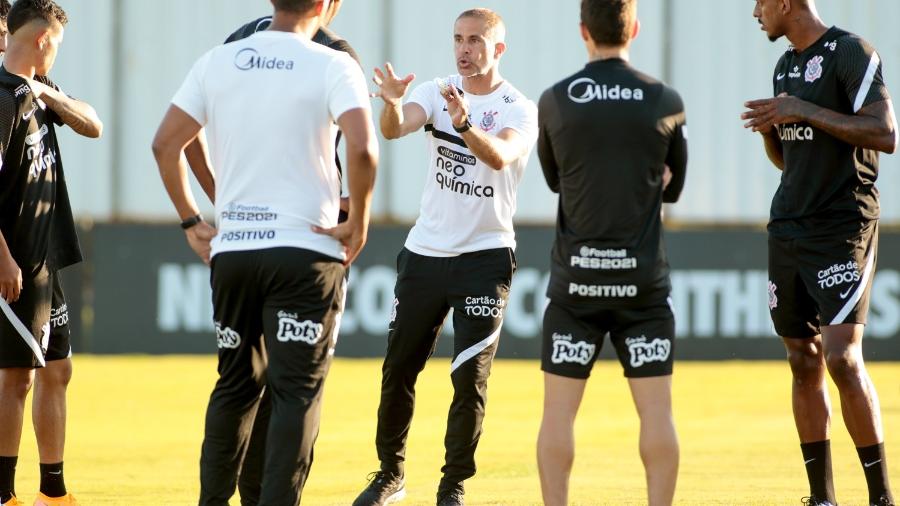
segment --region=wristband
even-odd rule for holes
[[[466,118],[466,121],[463,126],[459,127],[455,125],[453,125],[454,130],[458,133],[464,133],[469,130],[472,126],[472,125],[468,118]]]
[[[198,215],[192,216],[182,221],[180,225],[182,229],[187,230],[198,224],[203,221],[202,215]]]

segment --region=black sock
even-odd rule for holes
[[[4,503],[10,500],[15,494],[14,486],[15,478],[15,473],[17,462],[17,456],[7,457],[9,456],[0,456],[0,503]]]
[[[886,497],[891,505],[894,503],[889,490],[887,468],[883,443],[866,447],[857,448],[858,455],[862,464],[868,488],[870,503],[877,504],[882,497]]]
[[[398,463],[381,463],[380,467],[380,471],[392,474],[399,477],[404,477],[405,473],[405,466],[403,461]]]
[[[827,501],[836,504],[833,481],[830,445],[830,440],[808,443],[802,443],[801,448],[808,478],[811,494],[820,500]]]
[[[46,496],[53,498],[62,497],[67,494],[63,474],[63,462],[51,464],[40,464],[40,492]]]

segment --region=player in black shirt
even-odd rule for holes
[[[826,369],[839,389],[845,423],[857,449],[868,484],[871,505],[894,505],[889,488],[877,394],[863,364],[862,341],[877,253],[879,205],[876,184],[879,152],[893,153],[897,146],[897,131],[892,104],[882,77],[881,59],[869,42],[836,27],[827,27],[818,17],[813,0],[795,0],[789,4],[775,0],[758,0],[753,13],[772,42],[785,35],[792,45],[777,63],[772,82],[775,98],[747,102],[746,127],[763,134],[767,155],[782,172],[781,182],[772,203],[769,227],[769,306],[776,331],[784,340],[793,376],[792,390],[794,414],[811,491],[810,504],[836,504],[833,488],[829,439],[830,405],[825,378]]]
[[[567,505],[568,481],[574,457],[573,425],[591,369],[607,332],[624,368],[641,421],[640,452],[647,474],[648,502],[651,506],[672,504],[678,471],[679,449],[671,411],[671,377],[673,365],[674,319],[668,298],[670,293],[669,270],[662,238],[662,204],[677,201],[685,181],[687,154],[684,106],[677,92],[655,79],[634,69],[628,62],[628,49],[638,30],[636,0],[583,0],[581,10],[582,32],[591,60],[584,69],[549,88],[540,99],[538,152],[549,188],[560,194],[556,238],[553,248],[548,307],[544,316],[542,366],[545,373],[544,415],[538,442],[538,458],[544,504],[554,506]]]
[[[41,483],[36,506],[77,504],[66,489],[62,474],[65,433],[66,389],[72,370],[68,330],[68,315],[58,278],[58,271],[81,260],[55,129],[56,125],[68,125],[79,135],[99,138],[103,127],[93,108],[60,92],[58,87],[45,77],[53,65],[67,19],[65,13],[50,0],[16,0],[7,18],[10,33],[3,67],[0,71],[0,235],[0,309],[0,421],[0,504],[15,504],[14,473],[21,435],[26,394],[34,382],[34,423],[40,459]]]

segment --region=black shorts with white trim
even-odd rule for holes
[[[877,260],[878,220],[865,220],[852,230],[813,237],[786,239],[769,236],[769,309],[778,336],[792,338],[809,338],[819,334],[823,325],[866,324],[872,283]]]
[[[58,273],[51,273],[45,268],[39,271],[37,275],[23,279],[23,287],[19,300],[8,305],[9,314],[4,310],[0,316],[0,368],[38,368],[40,364],[34,349],[38,347],[45,361],[62,360],[71,357],[72,351],[71,346],[68,309]]]
[[[655,377],[671,375],[673,370],[675,335],[674,317],[670,298],[640,307],[629,307],[613,309],[587,305],[560,304],[551,300],[545,312],[543,323],[542,370],[550,374],[577,379],[587,379],[603,345],[604,338],[608,334],[624,371],[624,375],[629,378]]]

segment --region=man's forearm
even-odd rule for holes
[[[189,185],[188,171],[180,150],[169,148],[154,151],[159,168],[160,174],[167,192],[177,211],[179,216],[183,220],[199,214],[199,210]]]
[[[848,144],[862,148],[888,152],[892,152],[895,141],[895,135],[894,128],[877,117],[861,115],[845,115],[807,102],[804,108],[803,120],[811,125]]]
[[[98,138],[102,135],[103,124],[93,107],[86,103],[69,97],[63,93],[51,88],[47,87],[40,98],[45,104],[59,116],[63,123],[71,128],[80,135],[91,138]]]
[[[348,219],[367,226],[369,222],[371,205],[377,169],[377,147],[370,146],[365,149],[353,150],[347,149],[349,207]]]
[[[461,135],[463,139],[474,156],[490,167],[495,170],[501,170],[520,156],[514,143],[485,133],[479,129],[472,127]]]
[[[780,170],[784,171],[783,147],[776,127],[772,127],[770,131],[761,133],[764,140],[764,144],[767,156],[774,165]]]
[[[191,170],[204,192],[212,203],[215,204],[215,175],[210,164],[207,152],[206,146],[202,139],[203,134],[201,130],[201,133],[185,147],[184,153]]]
[[[380,117],[380,126],[382,134],[386,139],[391,140],[402,137],[403,114],[402,103],[398,101],[397,103],[391,103],[385,102]]]

